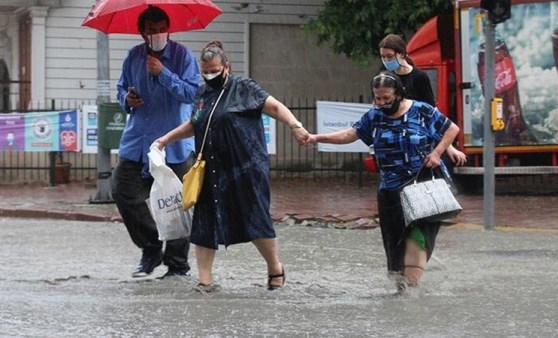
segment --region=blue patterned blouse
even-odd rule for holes
[[[450,120],[437,109],[426,103],[418,101],[413,101],[412,105],[405,114],[395,119],[387,117],[381,110],[374,108],[370,110],[357,122],[353,126],[356,130],[358,137],[368,146],[373,145],[381,177],[379,189],[385,189],[392,190],[401,188],[412,180],[422,165],[424,157],[432,151],[451,124]],[[442,169],[446,170],[445,166],[442,161]]]

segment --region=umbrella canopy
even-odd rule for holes
[[[81,25],[93,28],[105,33],[139,34],[137,26],[137,20],[140,14],[151,5],[159,7],[166,12],[170,20],[169,32],[176,32],[193,30],[205,28],[213,19],[222,13],[221,9],[214,4],[209,0],[97,0],[97,2],[84,20]]]

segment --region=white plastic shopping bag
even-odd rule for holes
[[[192,221],[192,210],[184,211],[182,205],[182,182],[165,163],[165,152],[153,144],[150,148],[148,155],[150,172],[154,180],[151,190],[148,204],[156,224],[159,235],[159,240],[164,241],[181,238],[188,237],[190,233]]]

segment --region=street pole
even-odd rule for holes
[[[109,59],[109,42],[108,35],[101,32],[97,32],[97,97],[96,101],[97,105],[97,121],[99,121],[100,107],[102,103],[106,103],[110,101],[110,82]],[[110,184],[111,169],[110,149],[101,147],[98,142],[97,151],[97,191],[95,195],[90,198],[90,203],[113,203]]]
[[[495,24],[489,19],[485,21],[484,29],[485,37],[485,50],[484,95],[485,101],[484,110],[485,108],[484,123],[483,161],[484,171],[484,184],[483,188],[484,198],[484,228],[491,231],[495,225],[494,213],[495,187],[495,176],[494,172],[495,158],[495,154],[494,136],[491,124],[491,102],[495,94]]]

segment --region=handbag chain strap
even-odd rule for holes
[[[199,155],[197,160],[201,160],[201,155],[202,157],[203,150],[207,136],[210,125],[210,122],[213,114],[225,90],[225,88],[223,87],[212,109],[208,118],[207,124],[204,135]]]

